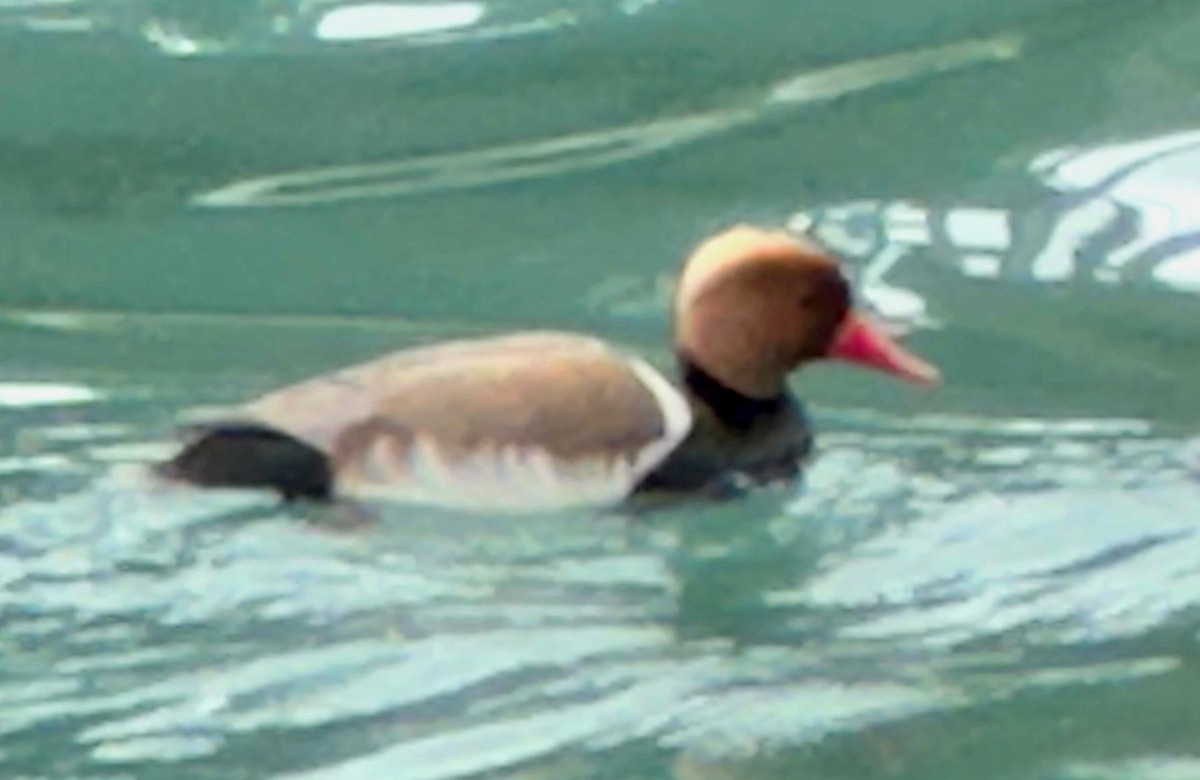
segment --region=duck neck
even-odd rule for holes
[[[776,415],[788,405],[787,393],[782,390],[773,395],[765,397],[752,397],[730,387],[712,375],[683,352],[678,355],[683,383],[691,395],[710,410],[716,418],[729,427],[736,430],[749,430],[764,418]]]

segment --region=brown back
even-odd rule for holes
[[[349,459],[383,439],[399,452],[421,437],[449,457],[472,454],[483,447],[535,447],[558,459],[631,458],[664,435],[664,421],[657,401],[624,358],[597,340],[567,334],[537,333],[451,343],[401,352],[272,393],[249,406],[250,415],[323,449],[337,460]]]

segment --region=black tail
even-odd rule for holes
[[[332,481],[329,461],[323,452],[293,437],[268,427],[249,423],[228,423],[199,428],[199,435],[191,441],[173,458],[156,466],[161,476],[202,486],[219,487],[258,487],[276,489],[287,501],[298,498],[328,500],[332,493]]]

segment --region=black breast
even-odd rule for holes
[[[695,423],[688,437],[653,471],[644,478],[634,494],[688,493],[714,497],[726,497],[738,494],[753,485],[798,478],[813,443],[810,428],[802,407],[791,395],[784,394],[768,399],[750,398],[726,386],[691,362],[684,359],[682,374],[695,415]]]

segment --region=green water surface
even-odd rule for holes
[[[331,780],[510,778],[1165,780],[1200,776],[1200,452],[1197,448],[1200,324],[1200,5],[1182,0],[1023,0],[1019,2],[710,0],[373,3],[368,12],[440,20],[441,29],[383,34],[387,15],[372,21],[374,40],[321,40],[350,2],[80,0],[0,4],[0,659],[0,776],[16,778],[297,778]],[[180,410],[229,403],[305,375],[402,346],[523,326],[588,330],[669,361],[665,298],[679,260],[702,235],[742,219],[810,231],[841,253],[865,303],[910,329],[912,346],[942,367],[946,386],[929,394],[845,368],[815,367],[796,380],[820,425],[819,456],[801,486],[631,524],[621,518],[465,516],[394,507],[372,528],[331,532],[259,496],[167,493],[138,482],[134,467],[166,449]]]

